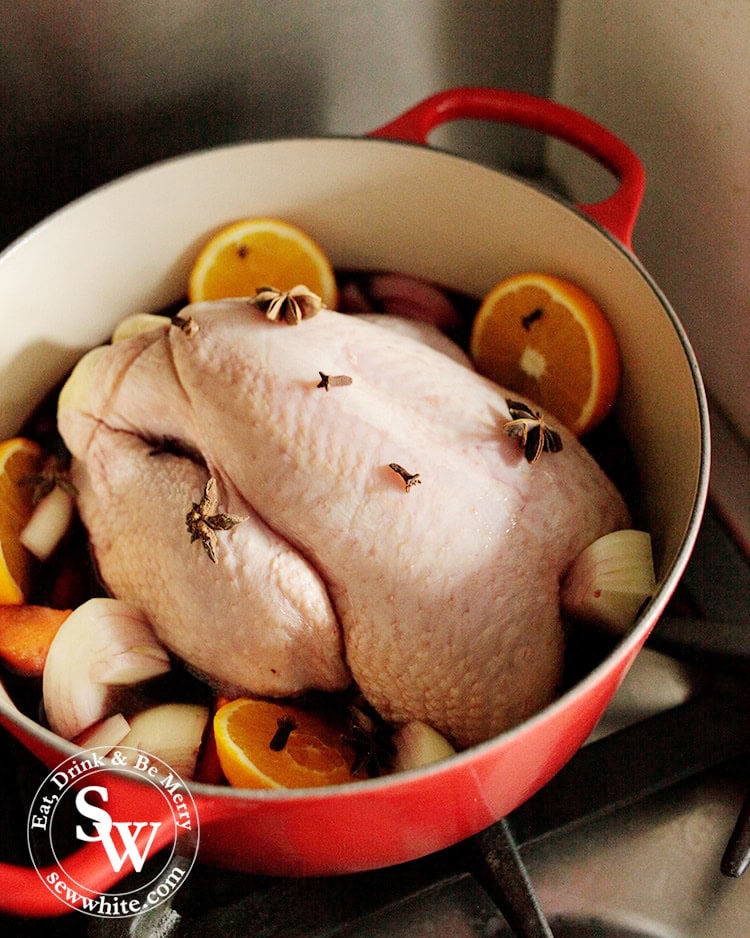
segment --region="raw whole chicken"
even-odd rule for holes
[[[226,692],[289,697],[313,689],[340,691],[353,681],[384,718],[397,724],[419,718],[462,746],[472,745],[524,720],[553,698],[560,680],[564,644],[558,585],[569,564],[594,538],[628,524],[628,513],[618,492],[578,441],[549,417],[564,446],[530,465],[517,441],[502,431],[510,415],[504,391],[472,370],[454,346],[424,323],[390,330],[373,318],[325,310],[296,326],[270,321],[248,301],[232,300],[190,305],[178,320],[149,318],[149,328],[92,351],[77,366],[59,398],[59,429],[73,456],[73,479],[99,572],[110,593],[144,609],[161,641],[195,671]],[[205,518],[223,518],[225,525],[207,529]]]

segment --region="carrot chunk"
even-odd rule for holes
[[[70,609],[63,610],[33,605],[0,605],[0,659],[11,671],[22,676],[37,677],[42,675],[49,647],[62,623],[70,614]]]

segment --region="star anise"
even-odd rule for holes
[[[299,324],[303,318],[313,318],[323,307],[322,299],[303,285],[298,285],[287,291],[281,291],[271,286],[265,286],[258,288],[252,302],[259,309],[272,321],[284,321],[293,325]]]
[[[212,562],[217,563],[215,551],[217,543],[216,530],[227,530],[246,519],[215,511],[218,506],[217,486],[215,478],[211,477],[206,483],[202,497],[199,503],[193,503],[191,509],[186,516],[186,526],[191,536],[191,543],[199,539]]]
[[[348,708],[347,732],[342,735],[342,740],[354,749],[355,756],[351,766],[351,772],[354,776],[363,770],[367,772],[368,777],[377,777],[384,771],[391,767],[395,754],[395,748],[392,742],[394,729],[384,722],[380,716],[359,696]]]
[[[546,425],[544,417],[524,403],[510,399],[505,399],[510,412],[511,420],[503,424],[503,431],[509,436],[516,439],[524,451],[525,459],[531,464],[535,463],[543,452],[557,453],[564,447],[559,433]]]
[[[20,479],[18,484],[32,488],[32,503],[36,504],[57,487],[73,497],[77,496],[77,491],[69,476],[69,469],[66,459],[56,455],[48,457],[42,465],[38,473],[29,474]]]

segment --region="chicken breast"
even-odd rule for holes
[[[198,331],[165,324],[95,350],[81,361],[60,396],[59,429],[72,454],[79,507],[102,578],[112,594],[144,609],[161,641],[198,672],[226,690],[273,696],[295,695],[311,689],[340,690],[354,680],[369,701],[388,721],[424,720],[462,746],[479,742],[525,719],[555,696],[564,657],[558,584],[571,561],[598,536],[629,524],[622,497],[577,440],[550,418],[564,446],[529,465],[517,442],[502,431],[509,415],[505,392],[441,349],[363,318],[326,310],[296,326],[269,321],[248,302],[231,300],[193,305],[186,310]],[[200,515],[233,515],[219,531],[195,528]],[[321,386],[321,374],[351,377],[351,383]],[[202,547],[202,540],[212,541],[215,563]],[[213,497],[200,502],[210,478]],[[185,518],[193,510],[192,540]]]

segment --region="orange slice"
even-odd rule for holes
[[[38,472],[43,456],[42,449],[33,441],[18,436],[0,443],[0,604],[22,604],[30,588],[31,555],[20,542],[20,535],[31,515],[33,507],[33,488],[19,484],[24,477]]]
[[[232,786],[250,788],[310,788],[355,781],[350,769],[355,757],[353,749],[342,741],[341,729],[318,714],[297,706],[241,697],[220,707],[214,716],[214,732],[217,752],[222,771]]]
[[[301,284],[320,297],[324,304],[332,309],[337,304],[337,290],[334,272],[325,252],[315,240],[299,227],[283,220],[268,218],[252,218],[234,222],[213,235],[201,251],[190,273],[188,288],[190,302],[225,298],[254,296],[259,287],[270,286],[285,292]]]
[[[587,432],[606,416],[615,401],[620,381],[620,356],[617,340],[607,318],[591,297],[575,284],[554,276],[540,273],[522,273],[501,282],[490,291],[481,304],[472,327],[470,352],[478,371],[510,390],[531,399],[553,414],[577,435]]]

